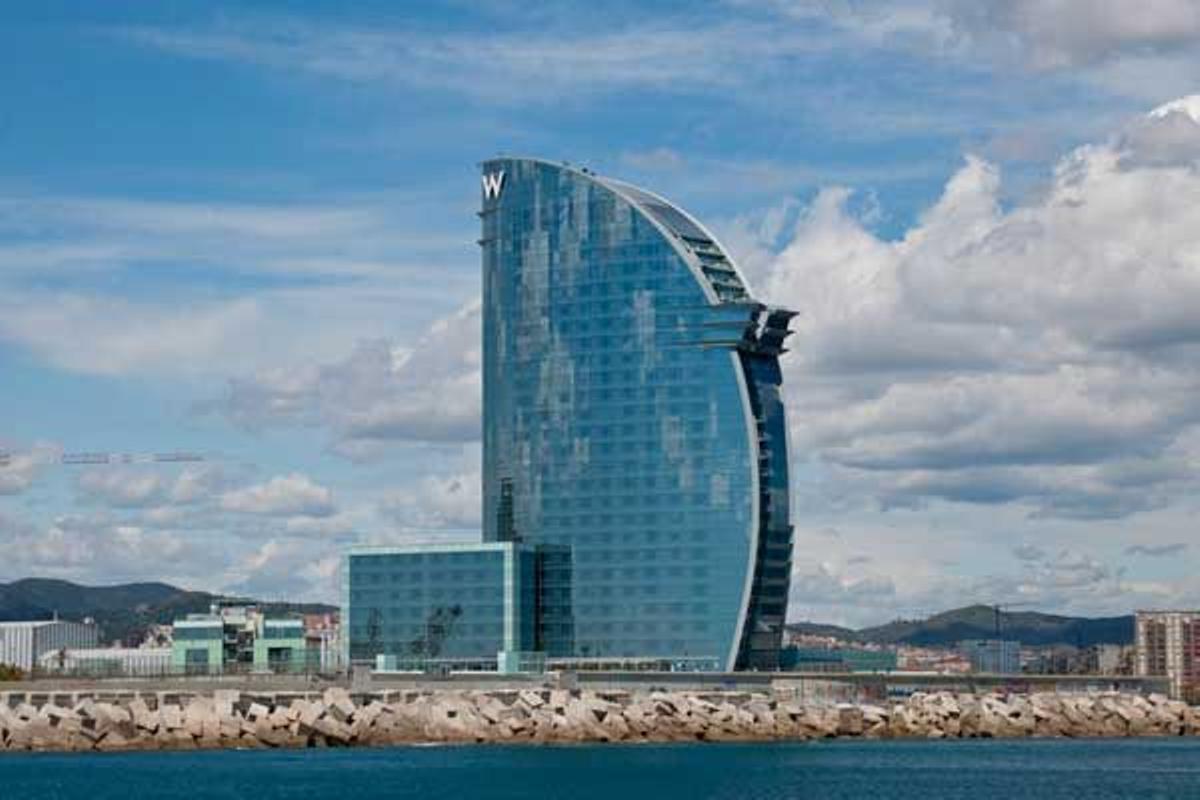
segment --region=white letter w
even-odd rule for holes
[[[498,172],[485,174],[482,177],[483,194],[485,199],[498,199],[502,187],[505,174],[503,170]]]

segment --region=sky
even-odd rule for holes
[[[268,598],[337,599],[339,553],[348,545],[477,538],[480,522],[479,161],[503,153],[560,159],[645,186],[678,202],[714,229],[763,300],[799,311],[784,368],[792,434],[796,538],[790,617],[860,626],[981,602],[1092,616],[1200,603],[1200,5],[1186,0],[1077,0],[734,0],[712,3],[321,2],[38,2],[0,8],[0,451],[0,581],[42,575],[98,584],[143,579]],[[205,460],[186,464],[63,465],[61,454],[97,451],[138,454],[188,450]]]

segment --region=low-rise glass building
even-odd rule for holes
[[[253,659],[254,671],[267,671],[278,673],[302,671],[309,665],[304,623],[302,619],[276,619],[264,618],[259,623],[253,645]]]
[[[498,542],[353,549],[345,558],[343,621],[348,663],[374,662],[378,656],[392,657],[400,668],[406,665],[495,663],[518,654],[536,652],[551,656],[571,654],[572,627],[569,554],[562,548],[536,548],[513,542]]]
[[[173,636],[171,652],[171,666],[173,671],[181,674],[204,675],[222,673],[225,664],[224,649],[224,625],[220,617],[215,615],[189,615],[187,618],[175,621],[173,625]]]

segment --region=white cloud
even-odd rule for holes
[[[412,208],[447,201],[429,196],[386,194],[363,197],[332,197],[323,205],[279,204],[198,203],[125,197],[0,194],[0,232],[5,240],[0,247],[0,270],[12,275],[83,274],[120,267],[153,269],[165,262],[209,265],[226,273],[298,277],[386,278],[400,272],[411,277],[418,269],[398,259],[445,254],[461,244],[457,232],[435,228],[405,229],[396,223]]]
[[[140,306],[121,299],[58,294],[53,298],[13,294],[8,300],[0,300],[0,338],[16,341],[58,368],[91,374],[120,375],[135,371],[192,372],[197,365],[211,366],[224,353],[235,351],[263,322],[258,302],[248,299],[170,309]]]
[[[406,528],[425,529],[445,528],[479,530],[481,526],[482,482],[480,471],[476,469],[451,475],[429,475],[415,486],[394,491],[380,503],[382,512]]]
[[[1200,39],[1200,8],[1190,0],[1144,0],[1133,10],[1125,0],[1007,0],[1001,3],[981,3],[970,0],[883,0],[877,3],[854,0],[770,0],[766,3],[748,2],[743,5],[763,5],[804,20],[830,20],[866,41],[878,45],[924,48],[951,55],[992,57],[1045,70],[1073,67],[1150,52],[1168,52],[1189,48]]]
[[[406,28],[368,28],[309,24],[295,19],[235,20],[205,29],[130,28],[118,32],[131,41],[188,57],[246,62],[343,81],[390,84],[421,90],[452,90],[486,102],[550,101],[625,88],[652,88],[678,92],[739,85],[748,69],[768,70],[786,55],[829,49],[826,43],[800,32],[767,25],[709,18],[701,21],[694,13],[685,20],[639,18],[636,25],[611,25],[603,32],[584,28],[442,33]],[[757,59],[748,62],[744,57],[745,44],[753,44]]]
[[[190,203],[122,197],[85,197],[0,193],[0,343],[15,345],[58,369],[108,376],[142,375],[199,378],[251,372],[269,364],[288,363],[298,351],[317,359],[334,357],[365,336],[413,334],[436,314],[450,309],[477,286],[477,272],[462,269],[470,217],[459,208],[457,196],[415,192],[329,198],[323,205],[278,204]],[[425,313],[396,316],[392,303],[418,303]],[[406,228],[400,220],[421,218],[420,229]],[[446,220],[450,228],[440,229],[425,219]],[[147,287],[130,296],[123,286]],[[438,281],[423,280],[434,269]],[[71,289],[47,289],[47,283]]]
[[[62,515],[43,525],[0,517],[0,540],[9,556],[3,561],[2,575],[9,579],[39,575],[75,580],[99,580],[109,583],[125,580],[172,580],[188,585],[198,577],[207,579],[217,563],[212,553],[176,533],[151,530],[119,520],[106,513]]]
[[[1046,69],[1071,67],[1140,52],[1167,51],[1194,46],[1200,39],[1200,7],[1190,0],[1142,0],[1134,10],[1124,0],[1016,0],[1000,4],[980,4],[962,0],[952,0],[942,4],[958,27],[979,42],[996,47],[1015,42],[1035,66]]]
[[[800,220],[793,239],[763,272],[762,295],[800,311],[785,366],[797,451],[817,454],[839,482],[891,506],[943,499],[971,503],[1022,503],[1038,514],[1053,516],[1119,516],[1167,504],[1197,488],[1194,466],[1200,456],[1193,434],[1200,417],[1195,398],[1200,390],[1200,316],[1200,170],[1179,129],[1181,112],[1145,117],[1107,142],[1079,148],[1060,161],[1044,196],[1006,210],[999,201],[1000,177],[995,168],[974,157],[949,181],[940,200],[898,241],[883,241],[845,210],[846,190],[823,191]],[[1158,126],[1171,126],[1171,148],[1163,148],[1151,133]],[[1200,144],[1200,125],[1183,129]]]
[[[152,466],[109,466],[86,469],[76,479],[77,489],[89,500],[99,502],[111,508],[146,509],[154,514],[153,518],[158,525],[169,519],[179,518],[187,512],[185,506],[208,503],[232,482],[219,466],[206,465],[175,470],[162,463]]]
[[[295,473],[287,475],[274,477],[264,483],[227,492],[221,496],[220,506],[223,510],[243,513],[274,516],[295,516],[326,517],[336,512],[332,492],[327,488],[315,483],[305,475]]]
[[[794,586],[788,617],[831,622],[859,627],[899,618],[915,618],[970,604],[1021,604],[1022,608],[1052,613],[1091,616],[1123,615],[1138,607],[1191,606],[1200,600],[1190,563],[1178,556],[1130,560],[1126,544],[1133,535],[1128,520],[1065,521],[1025,520],[1014,507],[997,506],[984,515],[949,508],[933,509],[921,514],[852,512],[837,514],[844,535],[833,541],[803,523],[809,514],[802,514],[796,535]],[[1135,529],[1156,534],[1154,541],[1169,542],[1192,529],[1191,515],[1163,509],[1141,517]],[[865,551],[872,557],[864,562],[860,556]]]
[[[284,521],[284,531],[290,536],[311,537],[325,539],[337,539],[344,540],[355,532],[356,526],[356,515],[345,513],[338,513],[330,516],[311,516],[301,515],[290,517]]]
[[[515,27],[508,23],[490,30],[431,30],[418,24],[365,26],[309,22],[285,16],[229,15],[210,25],[116,28],[113,35],[175,56],[250,64],[298,79],[346,82],[384,92],[456,94],[494,115],[513,105],[543,109],[558,104],[586,105],[599,96],[645,95],[704,99],[715,108],[748,107],[768,115],[772,127],[824,127],[840,140],[873,141],[938,136],[969,142],[1029,133],[1055,141],[1095,129],[1095,94],[1159,99],[1194,71],[1197,61],[1181,41],[1166,35],[1174,16],[1152,9],[1162,24],[1122,33],[1119,14],[1094,43],[1055,34],[1041,39],[1030,34],[1055,25],[1057,1],[983,5],[962,0],[728,0],[719,6],[656,11],[579,7]],[[833,166],[824,161],[807,165],[751,159],[741,167],[729,164],[727,181],[697,179],[697,170],[678,170],[672,155],[680,146],[681,130],[646,151],[627,151],[620,160],[633,170],[671,168],[676,181],[703,183],[705,191],[752,192],[783,182],[783,175],[822,176],[840,167],[846,175],[873,172],[883,181],[930,171],[908,155],[871,171],[859,160]],[[709,140],[722,123],[720,113],[687,128],[692,142]],[[1028,69],[1050,70],[1063,60],[1088,64],[1087,70],[1061,70],[1040,83],[1026,80]],[[390,150],[396,140],[390,135],[365,137]],[[847,72],[844,59],[852,52],[857,66]],[[1050,46],[1060,42],[1065,56]]]
[[[1156,545],[1142,544],[1131,545],[1124,550],[1127,555],[1142,556],[1156,558],[1163,558],[1183,556],[1189,548],[1189,544],[1184,542],[1175,542],[1167,544]]]
[[[227,576],[228,591],[271,600],[288,600],[322,598],[327,600],[338,597],[339,569],[337,556],[329,553],[317,545],[297,541],[272,538],[261,545],[256,551],[246,554],[239,564],[232,566]]]
[[[57,461],[62,450],[56,446],[43,443],[38,444],[27,450],[9,449],[0,443],[0,496],[21,494],[30,488],[45,468]]]
[[[402,348],[383,340],[363,342],[345,359],[326,364],[264,370],[250,377],[231,380],[223,406],[229,419],[249,429],[294,425],[320,425],[332,430],[334,451],[353,459],[368,459],[378,455],[390,443],[402,441],[465,442],[477,440],[480,434],[481,404],[481,306],[477,299],[452,315],[435,322],[411,347]]]
[[[78,481],[79,488],[89,496],[103,500],[110,505],[134,507],[156,505],[165,501],[167,494],[166,480],[162,476],[149,471],[117,470],[99,470],[87,470],[81,474]]]
[[[873,606],[885,602],[897,592],[890,578],[873,576],[855,578],[835,575],[828,565],[818,565],[815,570],[808,572],[794,572],[792,576],[791,603],[799,605],[813,603],[823,605],[860,605],[865,603]]]

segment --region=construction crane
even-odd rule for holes
[[[1014,603],[992,604],[994,612],[994,629],[995,637],[999,640],[1001,631],[1001,621],[1003,611],[1015,608],[1028,607],[1036,604],[1029,602]]]
[[[212,458],[195,452],[176,451],[153,453],[121,453],[98,451],[89,452],[64,452],[55,456],[51,462],[67,466],[94,465],[166,464],[205,462]],[[0,468],[9,467],[20,454],[7,451],[0,451]]]
[[[443,645],[452,634],[457,620],[461,617],[463,610],[461,606],[456,605],[448,607],[439,606],[433,609],[426,621],[425,636],[421,637],[410,642],[408,646],[411,653],[429,658],[436,658],[441,654]]]

